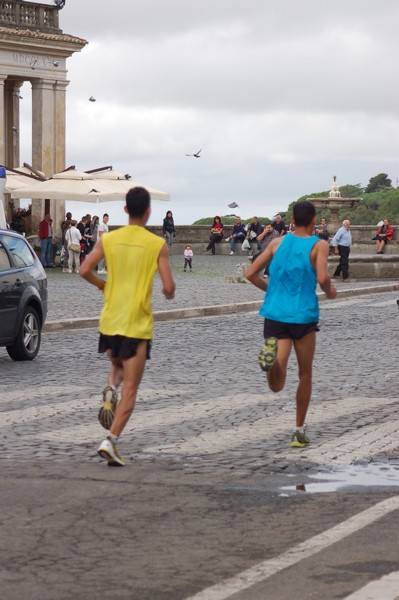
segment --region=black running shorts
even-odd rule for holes
[[[98,353],[103,353],[110,350],[113,358],[118,358],[121,360],[126,360],[133,357],[137,354],[137,348],[140,342],[144,341],[147,342],[147,361],[152,357],[150,356],[151,350],[151,340],[145,340],[136,338],[132,338],[120,335],[111,336],[100,333]]]
[[[312,331],[319,332],[318,323],[314,322],[303,324],[288,323],[265,319],[264,326],[264,335],[265,339],[269,337],[275,337],[279,339],[288,339],[297,340],[302,338]]]

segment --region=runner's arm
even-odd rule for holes
[[[166,244],[164,244],[160,252],[158,259],[158,271],[162,281],[163,287],[163,292],[167,300],[168,299],[173,299],[175,292],[175,286],[169,260],[169,252],[168,248]]]
[[[318,282],[322,290],[327,296],[328,298],[332,299],[336,298],[336,288],[331,284],[331,280],[329,274],[328,276],[327,260],[329,252],[329,247],[328,243],[324,240],[320,240],[314,247],[315,253],[315,266],[317,277]]]
[[[247,279],[254,285],[263,291],[266,291],[267,285],[266,281],[260,277],[260,272],[264,270],[270,263],[272,259],[274,254],[282,240],[282,238],[277,238],[270,243],[262,254],[257,258],[246,272],[245,277]]]

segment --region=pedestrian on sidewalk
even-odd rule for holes
[[[163,234],[166,239],[167,244],[170,250],[173,243],[174,238],[176,234],[174,220],[172,211],[168,210],[164,219],[163,220]]]
[[[327,268],[327,260],[329,249],[328,243],[313,234],[315,223],[315,209],[309,200],[295,203],[293,217],[296,228],[292,234],[279,237],[272,241],[267,248],[254,262],[246,273],[246,278],[257,287],[266,292],[265,299],[260,314],[265,318],[264,327],[265,344],[259,355],[260,368],[265,371],[269,387],[274,392],[280,392],[285,386],[288,360],[293,346],[295,351],[298,364],[299,380],[296,396],[296,424],[291,437],[291,447],[305,447],[310,443],[305,431],[305,420],[311,396],[312,380],[312,366],[316,343],[316,334],[318,330],[319,310],[316,288],[317,281],[329,299],[336,298],[336,289],[331,283]],[[258,274],[269,265],[269,285]]]
[[[331,244],[334,248],[335,254],[340,256],[340,260],[335,270],[333,277],[339,279],[342,273],[344,283],[345,282],[349,282],[349,261],[350,247],[352,243],[352,238],[350,230],[350,221],[346,219],[342,222],[342,226],[338,229],[331,242]]]
[[[164,240],[148,231],[145,227],[151,213],[150,196],[147,190],[141,187],[135,187],[127,193],[125,211],[129,216],[129,224],[99,238],[94,248],[81,266],[81,276],[104,293],[104,302],[99,325],[100,336],[99,345],[99,353],[106,352],[111,362],[107,385],[103,392],[103,404],[100,410],[99,418],[102,425],[109,429],[106,437],[98,449],[98,454],[112,466],[124,466],[126,460],[118,453],[117,442],[133,411],[139,386],[144,372],[146,360],[150,358],[151,341],[153,336],[153,319],[151,303],[152,287],[155,274],[158,269],[163,286],[163,293],[167,299],[174,299],[175,286],[169,261],[169,252]],[[107,266],[108,276],[106,281],[96,275],[94,268],[105,258]],[[123,381],[120,403],[118,404],[117,388]]]
[[[106,212],[102,218],[102,222],[99,224],[98,229],[98,239],[102,239],[103,235],[108,233],[109,232],[109,228],[108,224],[109,220],[109,216]],[[100,274],[107,274],[106,263],[106,262],[103,258],[98,265],[97,273]]]
[[[80,261],[81,245],[82,236],[77,226],[77,221],[72,219],[70,228],[66,232],[65,237],[68,247],[68,273],[73,273],[73,267],[75,267],[75,272],[79,274],[80,266]]]
[[[189,268],[191,273],[192,271],[192,263],[193,253],[192,249],[191,244],[187,243],[184,252],[184,260],[185,258],[184,267],[184,272],[186,272],[187,265]]]

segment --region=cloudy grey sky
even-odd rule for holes
[[[194,3],[183,0],[68,0],[59,17],[62,31],[89,40],[89,45],[67,61],[69,85],[67,99],[67,162],[84,170],[106,165],[171,194],[171,204],[153,202],[152,223],[159,223],[169,207],[173,211],[176,223],[190,223],[200,217],[231,212],[226,205],[235,200],[242,216],[272,216],[301,195],[328,189],[335,174],[339,185],[356,182],[364,185],[379,172],[387,172],[395,185],[399,172],[399,113],[397,72],[399,1],[389,0],[379,3],[369,0],[209,0]],[[112,223],[125,223],[121,205],[100,205],[110,211]],[[184,156],[203,148],[200,160]],[[88,101],[91,94],[98,99],[95,104]]]

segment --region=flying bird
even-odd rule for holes
[[[193,154],[186,154],[186,156],[192,156],[198,158],[200,158],[200,154],[202,150],[201,148],[200,150]]]
[[[37,59],[32,59],[30,63],[30,67],[33,69],[31,70],[35,70],[37,62]]]
[[[239,207],[239,205],[234,202],[233,202],[229,204],[228,203],[228,207],[233,209]]]
[[[13,92],[12,95],[17,97],[18,98],[22,100],[23,98],[21,94],[19,93],[21,92]]]
[[[58,67],[60,63],[59,62],[58,60],[53,60],[53,65],[54,67]]]
[[[92,95],[89,99],[90,102],[96,102],[96,97],[95,99]]]

